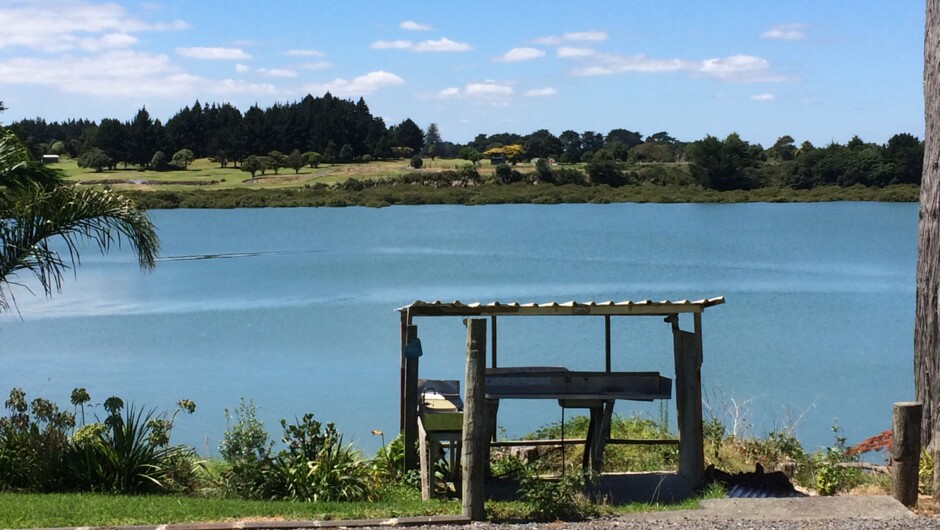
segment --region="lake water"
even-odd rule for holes
[[[179,418],[173,441],[195,446],[201,454],[215,454],[226,424],[224,410],[234,408],[242,397],[253,399],[273,438],[280,438],[279,420],[313,412],[319,420],[334,421],[350,442],[372,454],[381,442],[370,430],[381,429],[388,440],[398,428],[399,316],[395,309],[416,300],[506,301],[687,299],[726,296],[726,304],[705,311],[703,383],[710,411],[756,434],[792,426],[809,449],[831,443],[835,418],[851,443],[889,428],[892,403],[913,397],[912,343],[917,204],[827,203],[822,204],[409,206],[381,208],[152,211],[163,242],[162,258],[153,273],[141,274],[127,251],[103,256],[87,247],[76,277],[67,277],[63,292],[49,300],[17,290],[20,315],[0,316],[0,393],[16,386],[67,405],[72,387],[86,387],[96,404],[111,395],[162,410],[184,397],[197,402],[196,414]],[[562,365],[574,369],[603,369],[603,318],[502,318],[499,325],[500,365]],[[614,319],[613,340],[614,370],[657,370],[672,378],[671,335],[660,317]],[[419,319],[423,377],[463,379],[465,330],[459,319]],[[500,423],[512,437],[561,418],[554,402],[509,401],[501,409]],[[661,406],[618,402],[616,412],[661,418]]]

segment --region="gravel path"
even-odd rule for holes
[[[689,529],[728,530],[900,530],[916,529],[940,530],[940,519],[922,517],[888,520],[855,519],[807,520],[769,520],[680,518],[667,520],[645,519],[631,519],[619,517],[601,519],[577,523],[542,523],[508,524],[477,523],[467,526],[427,526],[419,528],[427,530],[602,530],[612,529],[633,530],[685,530]]]

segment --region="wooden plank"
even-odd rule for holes
[[[484,501],[485,453],[487,442],[484,420],[485,412],[486,329],[486,319],[466,319],[467,333],[464,418],[462,448],[462,514],[474,521],[485,520]]]
[[[426,501],[433,497],[435,485],[434,482],[435,478],[434,474],[433,465],[429,460],[429,446],[427,434],[424,428],[420,416],[418,422],[419,457],[420,467],[420,483],[422,500]]]
[[[701,363],[697,338],[695,333],[674,329],[674,348],[676,379],[675,383],[676,389],[677,423],[679,435],[679,473],[695,488],[701,487],[704,477],[704,443],[702,427]]]
[[[542,446],[583,445],[586,443],[586,439],[572,439],[566,438],[564,439],[518,440],[492,442],[491,447],[522,447],[531,446],[535,447]],[[604,441],[606,445],[679,445],[679,440],[673,439],[628,439],[608,438]]]

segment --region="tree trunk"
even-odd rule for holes
[[[924,49],[925,147],[924,169],[921,186],[919,220],[914,343],[915,400],[922,402],[924,408],[921,435],[922,447],[928,447],[940,419],[940,325],[940,227],[940,0],[927,0]]]

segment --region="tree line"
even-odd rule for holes
[[[254,104],[244,114],[231,104],[194,104],[180,110],[164,124],[142,107],[130,122],[104,118],[100,123],[84,120],[48,123],[40,118],[17,121],[10,126],[37,156],[48,153],[66,154],[79,159],[80,165],[97,169],[134,166],[144,169],[184,168],[195,158],[209,157],[223,166],[245,164],[251,173],[290,166],[297,172],[304,164],[364,162],[397,158],[427,157],[462,158],[476,163],[485,158],[507,162],[511,166],[526,160],[546,160],[538,170],[538,180],[561,184],[580,181],[559,171],[556,164],[585,164],[584,183],[617,186],[631,184],[637,164],[686,164],[696,184],[715,190],[751,189],[773,186],[807,189],[822,185],[857,185],[919,184],[923,165],[923,142],[909,133],[895,134],[884,145],[864,141],[856,136],[844,145],[834,142],[819,148],[807,141],[798,144],[790,135],[783,135],[771,147],[745,141],[735,132],[722,139],[711,136],[692,142],[679,141],[663,130],[645,137],[640,132],[619,128],[606,132],[565,130],[557,136],[544,128],[525,135],[510,133],[480,134],[464,145],[442,140],[436,123],[423,129],[409,118],[388,127],[380,117],[373,116],[364,100],[344,100],[327,93],[321,97],[308,96],[294,103],[278,103],[264,109]],[[520,174],[504,168],[497,176],[498,184],[523,180]]]

